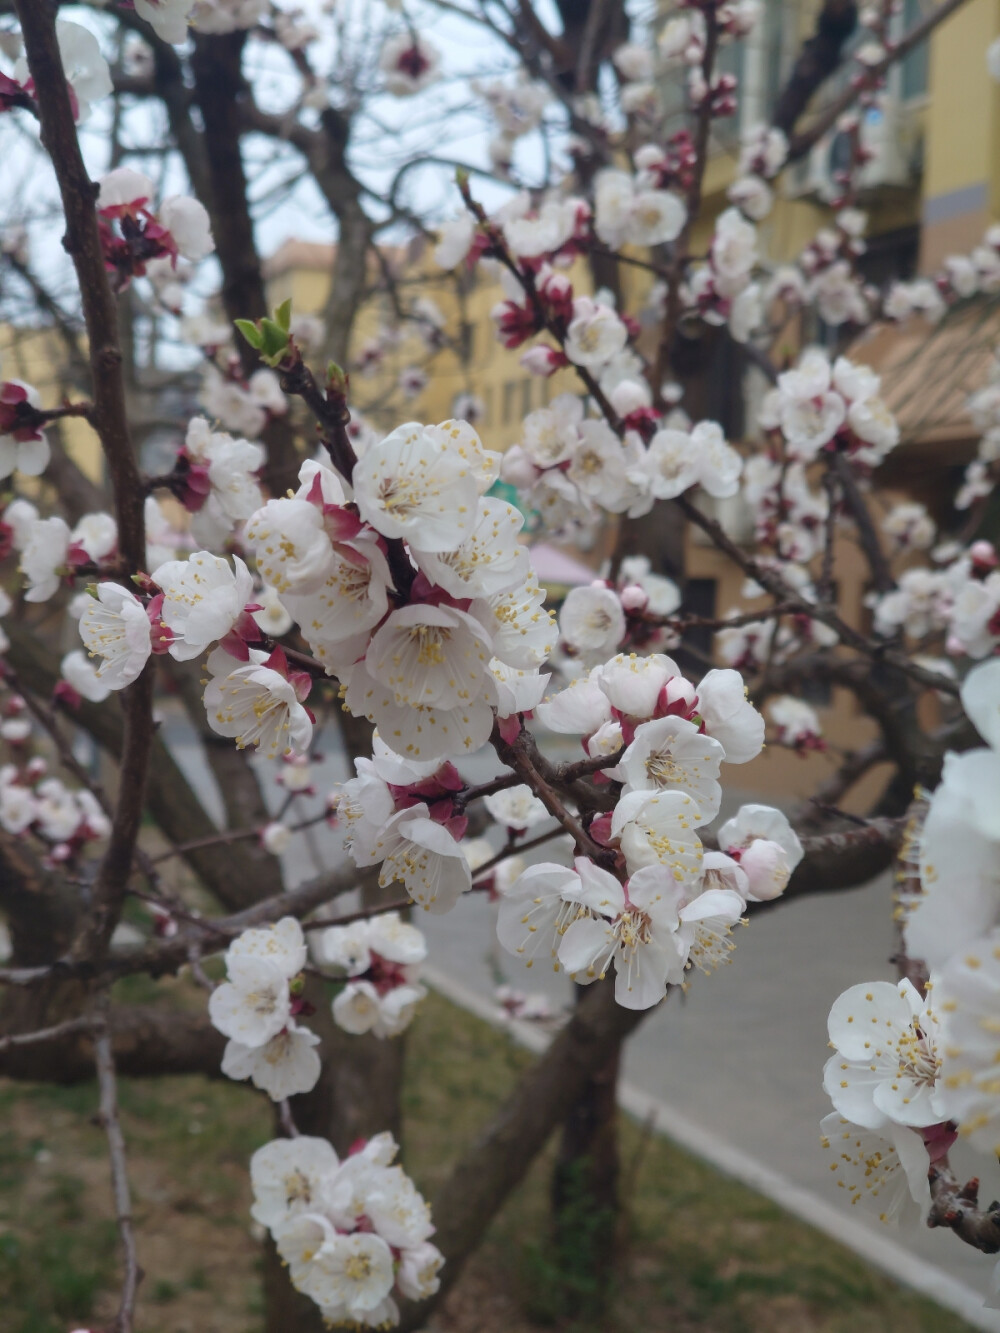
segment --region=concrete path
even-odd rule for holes
[[[629,1043],[624,1069],[632,1110],[651,1110],[659,1127],[690,1149],[769,1195],[908,1283],[961,1313],[977,1327],[1000,1333],[1000,1313],[980,1308],[995,1263],[943,1232],[894,1233],[842,1202],[819,1146],[819,1121],[831,1108],[821,1086],[821,1070],[828,1055],[826,1018],[834,998],[850,984],[894,976],[888,961],[894,945],[889,913],[889,878],[884,875],[861,889],[796,901],[759,916],[738,933],[731,964],[712,976],[695,975],[686,995],[673,997],[650,1016]],[[443,918],[420,913],[417,922],[429,938],[431,964],[447,990],[485,1015],[493,1014],[494,990],[499,978],[521,990],[544,993],[557,1009],[570,1004],[570,985],[563,976],[537,966],[529,971],[497,946],[494,906],[474,895]],[[339,838],[322,825],[312,832],[308,847],[301,834],[284,859],[288,886],[340,862]],[[175,723],[164,729],[169,745],[215,818],[221,805],[191,734]],[[1000,1173],[991,1178],[986,1158],[958,1153],[954,1160],[961,1174],[984,1174],[984,1199],[1000,1193]],[[347,775],[342,758],[332,752],[316,773],[321,794]],[[722,817],[750,796],[728,791]],[[320,808],[319,796],[295,808],[300,817]],[[462,766],[473,781],[490,773]],[[338,904],[345,913],[354,907],[349,896]],[[275,805],[283,795],[274,787]]]

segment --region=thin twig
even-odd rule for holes
[[[116,1217],[124,1258],[125,1268],[119,1310],[114,1323],[115,1333],[133,1333],[136,1298],[142,1274],[138,1262],[127,1170],[126,1147],[119,1117],[115,1068],[110,1035],[105,1017],[95,1035],[94,1048],[95,1063],[100,1092],[99,1121],[105,1133],[108,1145]]]

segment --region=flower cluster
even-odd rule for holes
[[[698,485],[716,498],[736,495],[743,464],[739,454],[727,443],[719,424],[705,420],[689,430],[671,426],[652,432],[647,445],[639,429],[627,429],[621,440],[603,419],[585,416],[583,405],[577,397],[565,393],[524,419],[522,442],[504,453],[500,476],[523,493],[525,507],[537,512],[547,530],[564,538],[592,532],[605,512],[635,517],[649,512],[657,500],[673,498]],[[626,410],[624,423],[648,421],[648,400],[635,379],[623,378],[611,392],[612,403]]]
[[[854,1198],[876,1201],[883,1220],[896,1221],[909,1195],[927,1211],[927,1167],[947,1151],[957,1132],[982,1151],[994,1156],[1000,1143],[1000,1095],[997,1084],[997,998],[1000,993],[1000,825],[994,796],[1000,782],[1000,661],[974,667],[962,685],[963,708],[987,746],[947,756],[941,783],[930,798],[919,839],[920,894],[906,902],[903,926],[906,956],[923,961],[930,973],[925,998],[906,980],[894,986],[882,981],[853,987],[836,1001],[830,1015],[830,1039],[837,1052],[827,1064],[823,1083],[844,1126],[824,1129],[832,1147],[854,1135],[879,1136],[879,1172],[865,1176],[841,1170],[841,1182]]]
[[[343,971],[349,980],[332,1002],[333,1017],[338,1026],[352,1034],[370,1033],[379,1038],[397,1036],[407,1028],[427,990],[418,983],[420,967],[427,954],[426,940],[417,928],[402,921],[398,912],[388,912],[341,927],[331,927],[323,933],[317,951],[323,963]]]
[[[58,777],[49,774],[44,759],[34,757],[21,766],[13,764],[0,765],[0,827],[8,834],[37,837],[45,846],[45,860],[51,865],[72,863],[89,843],[107,838],[111,824],[94,795],[85,788],[71,789]],[[2,733],[9,744],[13,742],[13,734],[8,727]],[[12,716],[5,707],[7,723]]]
[[[225,955],[227,978],[209,997],[209,1015],[213,1025],[229,1039],[222,1058],[222,1072],[234,1080],[249,1079],[275,1101],[312,1090],[320,1076],[320,1060],[315,1048],[320,1038],[294,1021],[305,1010],[299,978],[308,955],[300,923],[288,916],[271,927],[247,930],[229,945]]]
[[[154,212],[150,205],[155,190],[151,179],[129,167],[119,167],[101,178],[97,202],[101,244],[107,269],[114,274],[118,289],[127,287],[132,278],[145,275],[151,262],[165,261],[175,269],[179,255],[196,263],[214,250],[207,211],[199,201],[187,196],[172,196],[165,199]]]
[[[826,448],[843,450],[851,461],[875,468],[899,442],[899,427],[879,394],[881,380],[869,368],[840,357],[832,366],[826,353],[819,348],[806,349],[795,368],[779,376],[777,387],[766,396],[759,413],[759,423],[767,430],[781,433],[787,456],[794,461],[809,463]]]
[[[429,1239],[434,1230],[427,1205],[401,1167],[391,1165],[399,1149],[389,1132],[355,1144],[349,1156],[341,1161],[327,1140],[306,1136],[271,1141],[253,1155],[250,1166],[254,1219],[269,1230],[295,1287],[316,1302],[326,1322],[365,1328],[383,1328],[398,1323],[399,1313],[393,1293],[408,1299],[421,1300],[437,1291],[443,1257]]]
[[[614,962],[616,1002],[627,1008],[646,1009],[660,1002],[670,985],[683,984],[686,970],[695,967],[708,974],[730,960],[732,926],[741,921],[747,902],[779,896],[802,850],[783,815],[767,807],[749,806],[719,830],[720,851],[704,853],[694,829],[717,812],[720,745],[683,727],[682,718],[668,717],[639,726],[618,770],[627,779],[608,831],[607,845],[615,850],[616,874],[585,857],[576,857],[572,869],[550,861],[530,866],[502,892],[497,928],[501,944],[530,967],[537,956],[547,954],[580,985],[604,976]]]
[[[760,285],[751,279],[758,260],[757,231],[738,206],[724,211],[717,220],[707,263],[692,268],[687,281],[680,290],[685,308],[713,326],[726,325],[736,342],[746,342],[763,320],[762,295]]]

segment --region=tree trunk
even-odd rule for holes
[[[565,1120],[551,1186],[553,1260],[560,1289],[556,1297],[561,1313],[574,1319],[586,1311],[594,1318],[606,1310],[614,1266],[618,1228],[618,1194],[619,1160],[617,1137],[617,1087],[622,1045],[618,1043],[604,1064],[589,1078]],[[576,1001],[579,1005],[588,988],[576,986]]]

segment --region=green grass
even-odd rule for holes
[[[620,1136],[623,1172],[630,1181],[615,1286],[607,1315],[587,1320],[589,1275],[550,1243],[546,1203],[551,1154],[545,1155],[507,1205],[439,1318],[446,1333],[529,1333],[552,1327],[576,1333],[690,1333],[957,1333],[968,1326],[936,1306],[902,1292],[851,1254],[765,1200],[627,1121]],[[254,1149],[272,1135],[271,1109],[244,1086],[176,1078],[162,1083],[123,1081],[121,1096],[144,1278],[138,1329],[146,1333],[261,1333],[258,1247],[250,1232],[247,1160]],[[96,1099],[93,1085],[68,1088],[0,1083],[0,1323],[5,1333],[56,1333],[113,1316],[118,1259],[101,1131],[92,1122]],[[433,1194],[460,1145],[477,1133],[531,1058],[491,1028],[432,995],[411,1030],[404,1106],[406,1163],[425,1192]]]

